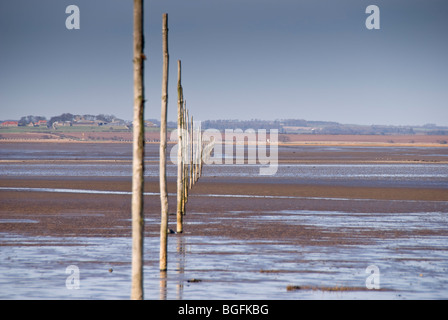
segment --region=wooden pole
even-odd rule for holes
[[[133,63],[134,67],[133,76],[134,80],[133,135],[133,166],[132,189],[132,274],[131,299],[136,300],[143,300],[143,256],[144,222],[143,200],[144,182],[144,78],[144,61],[145,57],[143,53],[144,46],[143,25],[143,0],[134,0],[133,19],[134,19],[133,34]]]
[[[178,60],[178,88],[177,86],[178,94],[178,122],[177,126],[178,130],[178,144],[177,167],[177,232],[179,233],[183,232],[183,203],[184,199],[183,184],[183,140],[182,133],[183,125],[182,121],[183,117],[182,111],[183,105],[183,94],[181,82],[181,62],[182,61]]]
[[[185,209],[185,205],[188,201],[188,159],[190,158],[187,158],[188,154],[188,134],[187,136],[188,128],[188,111],[186,107],[186,100],[184,100],[183,124],[184,124],[183,131],[186,135],[184,139],[184,148],[183,146],[184,153],[183,162],[184,166],[183,171],[183,176],[184,198],[184,207],[183,212],[185,216],[186,211]]]
[[[190,165],[189,184],[189,188],[191,189],[193,185],[193,150],[194,152],[193,143],[193,134],[194,136],[193,126],[194,122],[193,121],[193,116],[191,116],[190,129]]]
[[[195,146],[195,158],[194,163],[195,161],[194,174],[194,184],[197,182],[198,178],[198,167],[199,169],[198,163],[198,159],[200,154],[199,149],[200,146],[198,145],[200,144],[199,137],[199,133],[198,128],[196,129]],[[195,126],[197,127],[199,126]]]
[[[199,131],[199,146],[200,150],[199,155],[199,163],[198,178],[200,178],[202,174],[202,166],[203,148],[203,144],[201,128],[200,126]]]
[[[163,65],[162,88],[161,120],[160,131],[160,150],[159,173],[160,187],[161,209],[160,245],[160,270],[163,271],[167,270],[167,240],[168,218],[168,193],[167,188],[166,165],[167,132],[167,114],[168,92],[168,72],[169,66],[168,43],[168,17],[166,13],[163,16],[162,30],[163,42],[162,49],[163,47]]]
[[[191,181],[190,173],[191,163],[190,165],[191,145],[191,139],[190,130],[191,124],[189,116],[189,111],[187,108],[186,113],[187,129],[186,129],[188,133],[188,139],[186,148],[187,152],[187,156],[186,161],[187,165],[186,172],[187,180],[186,185],[187,183],[186,187],[189,191],[190,179]]]

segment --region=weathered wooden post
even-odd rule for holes
[[[199,141],[200,145],[199,146],[200,150],[199,155],[199,167],[198,178],[200,178],[202,174],[202,170],[203,148],[203,144],[201,128],[200,126],[199,131]]]
[[[168,195],[167,188],[166,165],[167,132],[167,114],[168,92],[168,73],[169,65],[168,42],[168,17],[166,13],[163,16],[162,29],[163,43],[162,47],[163,53],[163,64],[162,87],[161,121],[160,128],[160,142],[159,179],[160,187],[161,209],[160,241],[160,270],[163,271],[167,270],[167,240],[168,218]]]
[[[143,300],[143,259],[144,225],[143,196],[144,186],[144,84],[144,61],[145,57],[143,51],[144,47],[143,24],[143,0],[134,0],[133,17],[134,21],[133,30],[133,63],[134,95],[133,118],[133,166],[132,189],[132,274],[131,299],[136,300]]]
[[[194,184],[196,183],[199,177],[199,166],[198,162],[200,159],[200,128],[199,126],[195,126],[197,127],[196,131],[195,144],[195,157],[194,180]]]
[[[177,86],[178,94],[178,122],[177,126],[178,130],[178,144],[177,167],[177,232],[179,233],[183,232],[183,203],[184,199],[183,184],[183,139],[182,135],[183,127],[183,116],[182,112],[183,104],[183,92],[181,82],[181,62],[182,61],[178,60],[178,88]]]
[[[189,183],[189,188],[191,189],[193,185],[193,166],[194,168],[193,159],[193,150],[194,152],[193,139],[194,132],[193,129],[194,125],[193,119],[193,115],[191,116],[190,129],[190,164]]]
[[[185,137],[184,138],[184,155],[183,159],[184,167],[183,179],[184,179],[183,183],[184,191],[184,208],[183,212],[185,216],[186,211],[185,209],[185,205],[188,201],[188,187],[189,179],[188,181],[189,163],[189,159],[188,154],[189,149],[188,128],[188,111],[186,107],[186,100],[184,100],[184,110],[183,114],[184,116],[183,120]]]

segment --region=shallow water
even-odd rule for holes
[[[434,235],[401,237],[396,239],[373,240],[367,244],[354,246],[346,245],[333,246],[319,245],[319,238],[314,246],[298,246],[285,241],[238,241],[234,239],[218,237],[201,237],[185,234],[169,236],[169,268],[166,274],[158,273],[158,237],[145,237],[145,299],[443,299],[448,298],[448,237]],[[68,238],[40,237],[32,238],[0,233],[0,299],[128,299],[130,294],[131,238]],[[339,212],[298,211],[268,212],[262,219],[266,220],[281,219],[289,223],[307,225],[344,229],[350,238],[350,233],[371,228],[377,230],[402,230],[407,228],[434,229],[448,229],[447,212],[420,212],[393,214],[389,213],[367,214]],[[365,287],[368,274],[365,269],[371,265],[378,266],[380,274],[379,282],[381,290],[341,291],[331,292],[316,290],[286,291],[288,285],[339,287]],[[66,273],[66,268],[73,265],[79,268],[80,289],[68,289],[65,282],[71,273]],[[200,279],[200,282],[188,282],[192,279]],[[158,223],[148,219],[145,223]]]
[[[355,164],[351,165],[341,164],[316,164],[312,165],[304,164],[279,164],[276,174],[268,178],[285,178],[307,184],[332,184],[336,183],[348,185],[354,185],[361,184],[365,186],[382,186],[439,187],[448,188],[448,164]],[[0,163],[0,176],[100,176],[113,176],[128,177],[132,175],[132,168],[130,163],[86,164],[81,163],[65,164],[53,163],[49,164],[29,163]],[[204,167],[203,177],[259,177],[260,168],[267,166],[242,164],[223,165],[208,165]],[[158,176],[159,164],[145,164],[145,176]],[[167,166],[167,177],[173,177],[177,176],[177,167],[171,164]]]
[[[2,144],[0,154],[0,177],[17,176],[111,176],[128,177],[132,175],[132,152],[130,144],[65,144],[22,144],[20,149],[13,144]],[[417,163],[347,164],[342,163],[334,164],[279,163],[275,174],[266,178],[280,178],[308,184],[335,184],[373,186],[394,186],[439,187],[448,188],[448,164],[444,163]],[[278,150],[291,159],[298,160],[306,160],[310,153],[314,159],[337,159],[341,160],[350,159],[366,159],[366,155],[373,153],[386,158],[392,158],[405,155],[422,159],[434,157],[445,159],[448,155],[447,148],[374,147],[298,146],[280,146]],[[258,164],[247,164],[247,159],[244,164],[213,164],[204,166],[203,177],[260,177],[260,168],[269,166]],[[158,157],[158,145],[148,143],[145,154],[145,175],[157,177],[159,172]],[[176,163],[168,161],[167,168],[167,177],[175,177],[177,173]],[[49,163],[41,162],[46,160],[68,160],[72,163],[54,162]],[[372,156],[367,156],[368,159],[372,160]],[[235,151],[234,157],[238,158]],[[274,162],[269,165],[274,166]]]

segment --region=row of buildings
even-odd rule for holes
[[[0,123],[0,126],[5,127],[17,127],[19,125],[18,122],[19,121],[4,121]]]
[[[46,120],[41,120],[34,122],[30,122],[25,126],[32,127],[50,127],[54,129],[61,127],[94,127],[98,126],[111,127],[117,127],[129,129],[132,124],[130,121],[126,121],[116,119],[110,122],[95,120],[84,120],[62,121],[57,121],[50,123]],[[18,121],[13,121],[9,120],[7,121],[0,122],[0,127],[13,127],[24,126]],[[144,123],[145,127],[154,127],[157,125],[150,121],[145,121]]]
[[[19,121],[13,121],[10,120],[6,121],[0,121],[0,126],[3,127],[17,127],[20,125]],[[47,120],[38,120],[40,121],[32,122],[29,123],[25,126],[32,127],[46,127],[47,125]]]

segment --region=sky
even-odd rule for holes
[[[177,60],[182,60],[182,81],[187,107],[196,120],[230,119],[251,120],[299,119],[370,125],[423,125],[429,123],[448,126],[448,2],[443,0],[145,0],[145,8],[145,97],[145,119],[160,118],[162,70],[162,13],[168,13],[170,71],[169,76],[168,121],[177,121]],[[84,114],[111,114],[130,121],[133,116],[132,16],[133,0],[15,0],[0,2],[0,120],[15,119],[28,115],[55,116],[63,113]],[[80,10],[80,29],[66,29],[66,7],[75,4]],[[379,7],[380,29],[366,29],[366,20],[371,15],[365,11],[370,4]]]

